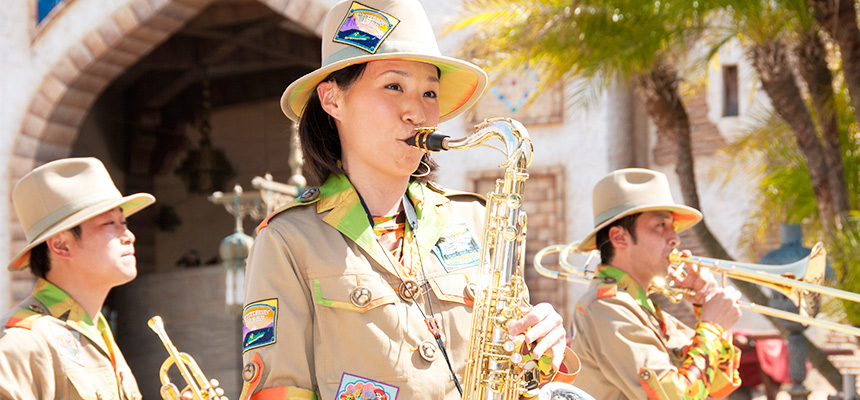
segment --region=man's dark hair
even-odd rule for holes
[[[601,229],[596,235],[597,248],[600,252],[601,258],[601,263],[610,265],[614,256],[614,247],[609,237],[609,229],[615,226],[618,226],[629,232],[634,244],[636,243],[637,239],[635,230],[636,222],[641,213],[635,213],[621,218]]]
[[[37,277],[45,279],[47,274],[51,268],[48,248],[46,243],[44,241],[30,250],[30,271]],[[80,225],[78,225],[68,230],[75,236],[76,240],[80,240],[82,231]]]
[[[312,90],[299,121],[299,133],[304,160],[304,168],[312,177],[321,183],[332,174],[346,174],[338,162],[341,158],[342,152],[338,132],[334,121],[323,108],[316,90]],[[362,75],[366,68],[367,63],[361,63],[343,68],[328,75],[322,82],[333,81],[343,90],[348,90]],[[427,153],[422,158],[423,163],[419,165],[414,174],[423,176],[413,178],[419,182],[428,182],[434,178],[434,173],[438,166]],[[366,118],[375,118],[371,114]],[[425,174],[427,167],[430,171]]]

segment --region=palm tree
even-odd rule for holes
[[[475,38],[467,42],[464,52],[466,56],[496,72],[515,72],[526,66],[539,70],[544,87],[553,82],[564,81],[576,87],[576,94],[591,93],[615,80],[628,81],[645,104],[659,134],[674,139],[677,171],[686,205],[699,208],[690,142],[690,124],[678,90],[681,79],[676,68],[685,64],[688,45],[708,29],[704,18],[728,18],[736,23],[734,32],[752,33],[755,37],[747,43],[750,59],[761,76],[762,85],[773,101],[777,113],[788,122],[801,146],[815,191],[817,208],[826,231],[831,231],[830,222],[847,207],[841,158],[830,155],[839,149],[833,135],[832,89],[828,92],[825,83],[830,72],[820,63],[810,62],[802,74],[814,84],[809,85],[820,125],[807,107],[789,64],[790,52],[797,36],[790,32],[804,32],[807,36],[798,53],[810,58],[820,57],[821,45],[808,13],[798,13],[807,0],[782,0],[770,2],[762,0],[703,0],[688,2],[621,0],[610,2],[594,0],[535,0],[526,4],[513,0],[465,0],[465,10],[470,15],[451,29],[474,28]],[[810,359],[835,387],[841,387],[841,376],[818,350],[810,344]],[[695,232],[709,254],[718,258],[731,259],[704,223]],[[738,287],[753,302],[766,303],[766,298],[757,287],[739,282]],[[822,129],[824,142],[818,141],[818,129]]]
[[[851,95],[851,103],[853,107],[856,121],[860,121],[860,29],[858,29],[858,4],[856,0],[809,0],[809,4],[813,7],[816,21],[827,31],[830,37],[834,39],[840,48],[842,68],[846,85]]]
[[[849,211],[848,197],[841,155],[841,142],[834,104],[833,79],[825,61],[825,50],[806,0],[728,0],[722,2],[721,15],[714,20],[721,21],[727,16],[729,34],[739,38],[751,63],[757,71],[763,88],[771,100],[774,110],[790,126],[803,153],[817,202],[819,218],[825,237],[833,237],[837,217]],[[811,96],[812,108],[808,107],[806,99],[798,82],[802,82]],[[721,38],[716,43],[721,44],[726,41]],[[794,74],[795,69],[799,71],[800,77]]]
[[[703,26],[702,11],[686,2],[644,2],[640,0],[624,0],[609,2],[594,0],[537,0],[530,2],[511,0],[465,0],[464,7],[468,16],[450,29],[474,28],[474,40],[467,41],[463,50],[465,56],[495,72],[518,72],[526,65],[539,71],[543,89],[554,82],[565,81],[573,87],[578,99],[582,99],[616,81],[628,82],[643,101],[660,135],[670,138],[675,145],[676,167],[685,203],[691,207],[700,208],[691,147],[689,118],[680,95],[679,87],[681,82],[677,66],[683,64],[684,47]],[[708,254],[720,258],[730,257],[704,223],[697,225],[695,233]]]

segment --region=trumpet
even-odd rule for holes
[[[160,368],[159,375],[162,385],[160,392],[164,400],[180,400],[183,392],[191,392],[193,400],[229,400],[224,396],[224,390],[219,387],[219,382],[215,379],[207,380],[205,376],[194,359],[186,353],[178,351],[166,333],[161,316],[154,316],[148,320],[148,325],[159,337],[170,355],[164,362]],[[188,385],[180,391],[176,385],[170,381],[168,374],[169,368],[175,365]]]
[[[799,309],[797,314],[748,302],[738,302],[742,309],[807,325],[817,326],[860,337],[860,328],[814,318],[818,303],[818,298],[822,294],[860,303],[860,295],[822,285],[826,266],[826,250],[821,242],[815,244],[807,257],[793,263],[781,265],[770,265],[747,263],[701,257],[686,257],[676,249],[669,255],[670,269],[676,272],[686,264],[696,264],[722,275],[724,283],[726,277],[768,287],[781,293],[790,299]],[[535,255],[534,266],[539,274],[551,278],[583,283],[589,282],[594,276],[595,270],[588,267],[599,251],[593,250],[585,255],[589,258],[583,266],[572,265],[568,260],[569,256],[576,251],[579,241],[566,245],[554,245],[543,248]],[[674,286],[661,277],[657,277],[651,284],[649,291],[656,291],[666,295],[672,302],[678,302],[686,296],[695,294],[693,290]],[[559,253],[559,270],[552,270],[542,265],[542,260],[546,255]]]

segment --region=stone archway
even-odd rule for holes
[[[104,90],[120,75],[181,28],[198,13],[219,0],[129,0],[111,15],[87,33],[82,41],[72,44],[44,77],[26,112],[21,128],[16,136],[9,161],[10,181],[14,182],[38,165],[70,155],[81,125],[88,112]],[[323,0],[255,0],[318,36],[328,7]],[[10,212],[11,246],[12,250],[24,247],[26,240],[14,214]]]

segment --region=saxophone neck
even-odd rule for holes
[[[510,118],[503,117],[487,118],[476,125],[472,134],[461,139],[453,139],[439,131],[437,127],[417,127],[415,136],[407,140],[407,143],[418,148],[427,153],[436,152],[443,150],[461,150],[479,147],[489,147],[501,152],[506,155],[506,162],[501,166],[517,165],[528,166],[531,162],[533,147],[526,128],[520,122]],[[488,143],[492,139],[498,139],[503,144]]]

